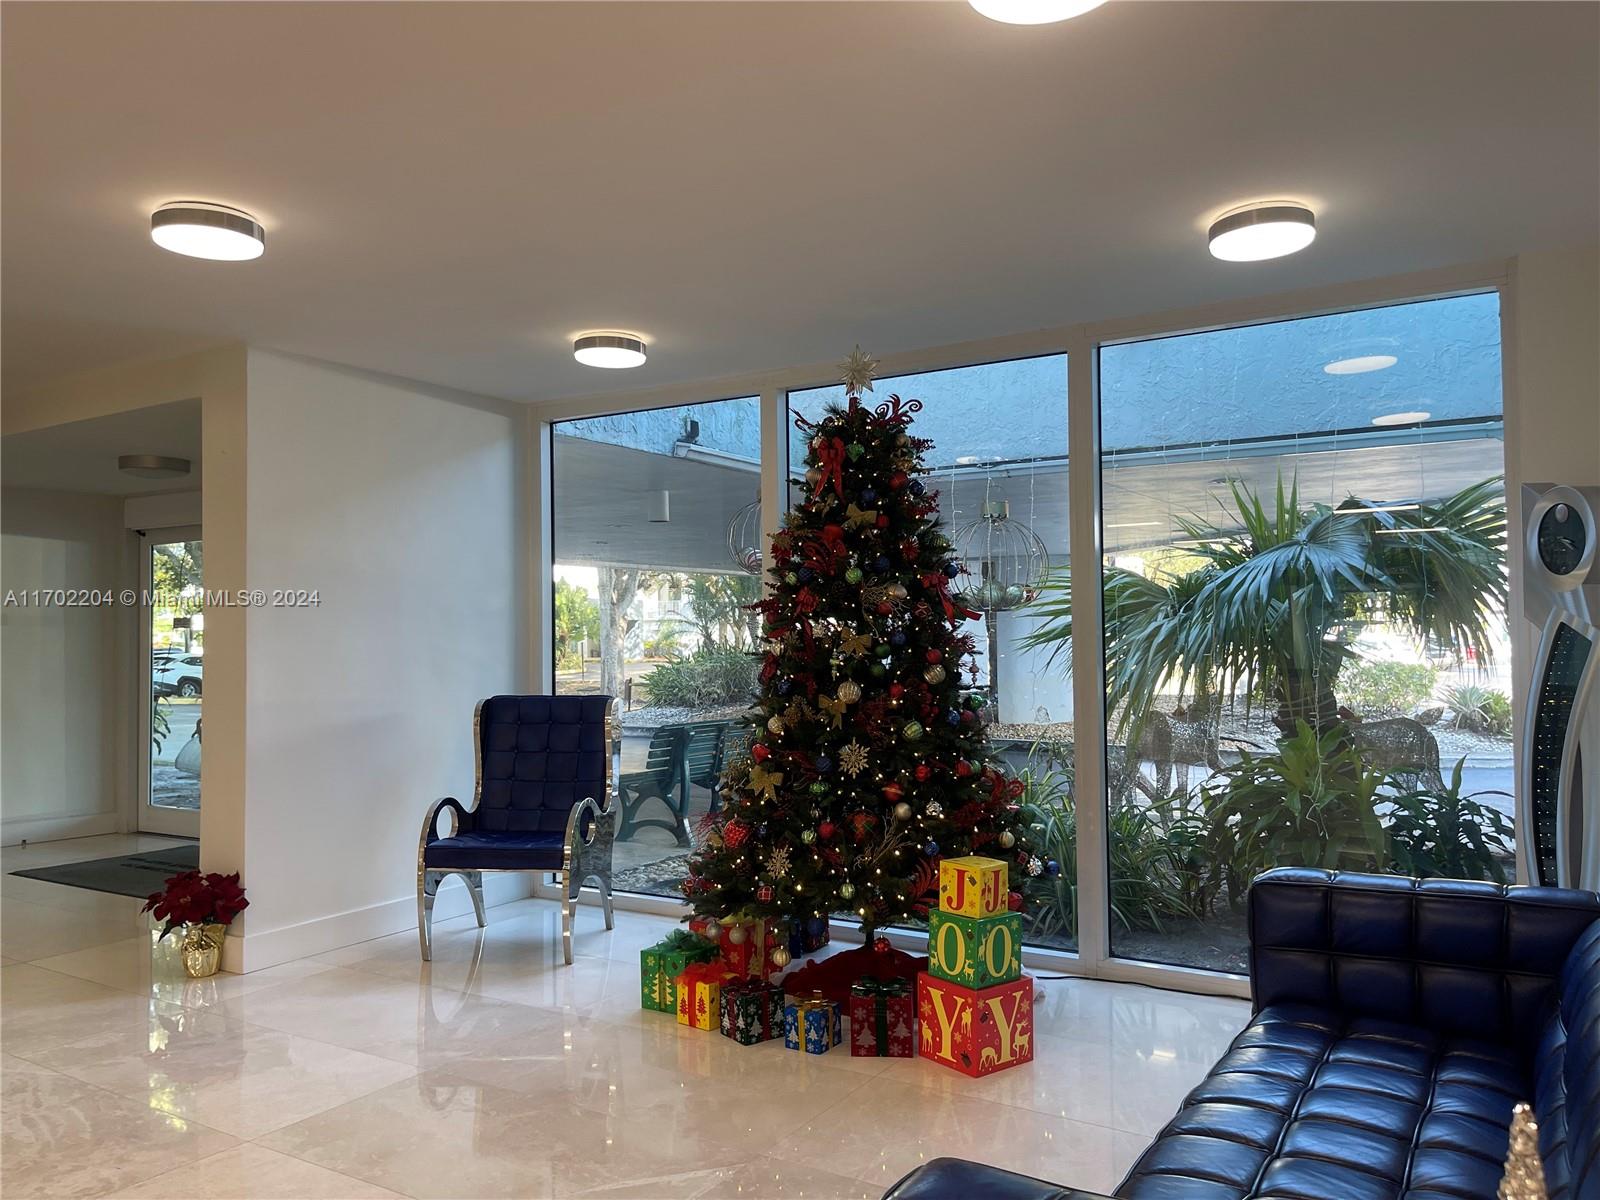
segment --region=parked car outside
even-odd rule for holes
[[[158,652],[153,656],[152,671],[152,683],[157,694],[177,696],[181,698],[192,698],[201,696],[203,672],[203,656],[198,654],[163,654]]]

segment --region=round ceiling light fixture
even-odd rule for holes
[[[1003,23],[1023,25],[1054,23],[1076,17],[1101,6],[1106,0],[969,0],[971,7],[984,16]]]
[[[1423,410],[1417,411],[1405,411],[1385,414],[1372,418],[1371,425],[1385,427],[1419,424],[1426,421],[1431,417],[1431,412]]]
[[[1388,354],[1374,354],[1347,358],[1327,363],[1323,369],[1325,373],[1332,375],[1352,375],[1372,372],[1387,369],[1396,365],[1398,361],[1397,356]]]
[[[259,222],[248,213],[227,206],[195,201],[180,201],[163,205],[151,215],[151,237],[156,244],[169,251],[191,257],[222,261],[244,261],[260,257],[265,251],[265,232]]]
[[[641,366],[646,362],[647,350],[645,341],[636,335],[620,332],[596,332],[578,337],[574,343],[574,357],[578,362],[589,366],[608,369],[623,369]]]
[[[1294,253],[1311,244],[1316,235],[1314,212],[1300,204],[1277,202],[1251,205],[1227,212],[1209,227],[1208,240],[1211,254],[1220,260],[1234,262],[1262,261]]]
[[[142,478],[155,479],[165,479],[186,476],[191,472],[191,461],[185,458],[150,454],[130,454],[118,456],[118,469],[123,473]]]

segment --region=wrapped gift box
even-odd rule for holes
[[[842,1042],[842,1011],[839,1005],[817,994],[804,997],[791,998],[784,1009],[784,1040],[788,1049],[803,1049],[806,1053],[819,1054],[824,1053]]]
[[[738,977],[720,962],[692,963],[676,978],[677,1022],[707,1031],[717,1028],[720,1020],[720,994],[722,985]]]
[[[942,859],[940,864],[939,907],[943,912],[981,918],[1008,911],[1008,870],[1005,861],[979,856]]]
[[[852,985],[849,1007],[851,1034],[850,1055],[864,1057],[910,1057],[914,1055],[915,1004],[910,981],[903,979],[880,980],[863,978]]]
[[[722,1034],[744,1045],[748,1045],[783,1036],[784,1024],[784,993],[780,986],[762,980],[742,979],[725,983],[720,990],[720,1027]]]
[[[728,969],[743,977],[763,979],[782,968],[773,959],[775,952],[783,945],[786,949],[787,933],[780,933],[781,923],[762,919],[725,918],[720,924],[720,954]],[[735,928],[742,931],[737,942],[731,940],[730,935]]]
[[[793,960],[815,952],[830,942],[829,922],[827,917],[810,917],[790,920],[788,931],[788,949]]]
[[[1024,976],[1012,982],[981,989],[966,988],[923,972],[918,977],[919,1054],[975,1078],[1032,1061],[1032,979]]]
[[[691,963],[711,962],[717,955],[717,946],[687,930],[675,930],[669,937],[640,951],[641,977],[641,1008],[674,1013],[677,1009],[675,981]]]
[[[972,988],[980,989],[1016,980],[1021,974],[1021,914],[1008,912],[986,917],[969,917],[933,909],[929,913],[929,972],[936,977]]]

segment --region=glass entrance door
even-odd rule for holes
[[[143,535],[142,690],[143,748],[139,830],[198,838],[204,681],[203,552],[198,527],[155,531]]]

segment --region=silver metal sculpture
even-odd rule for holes
[[[739,569],[749,574],[759,576],[762,570],[762,550],[761,506],[759,499],[738,510],[730,521],[727,533],[727,541],[730,558]]]
[[[1009,501],[985,499],[978,519],[959,526],[953,533],[950,541],[964,571],[956,597],[969,608],[986,614],[1016,609],[1037,597],[1045,582],[1049,569],[1049,553],[1042,539],[1031,527],[1010,517]]]

